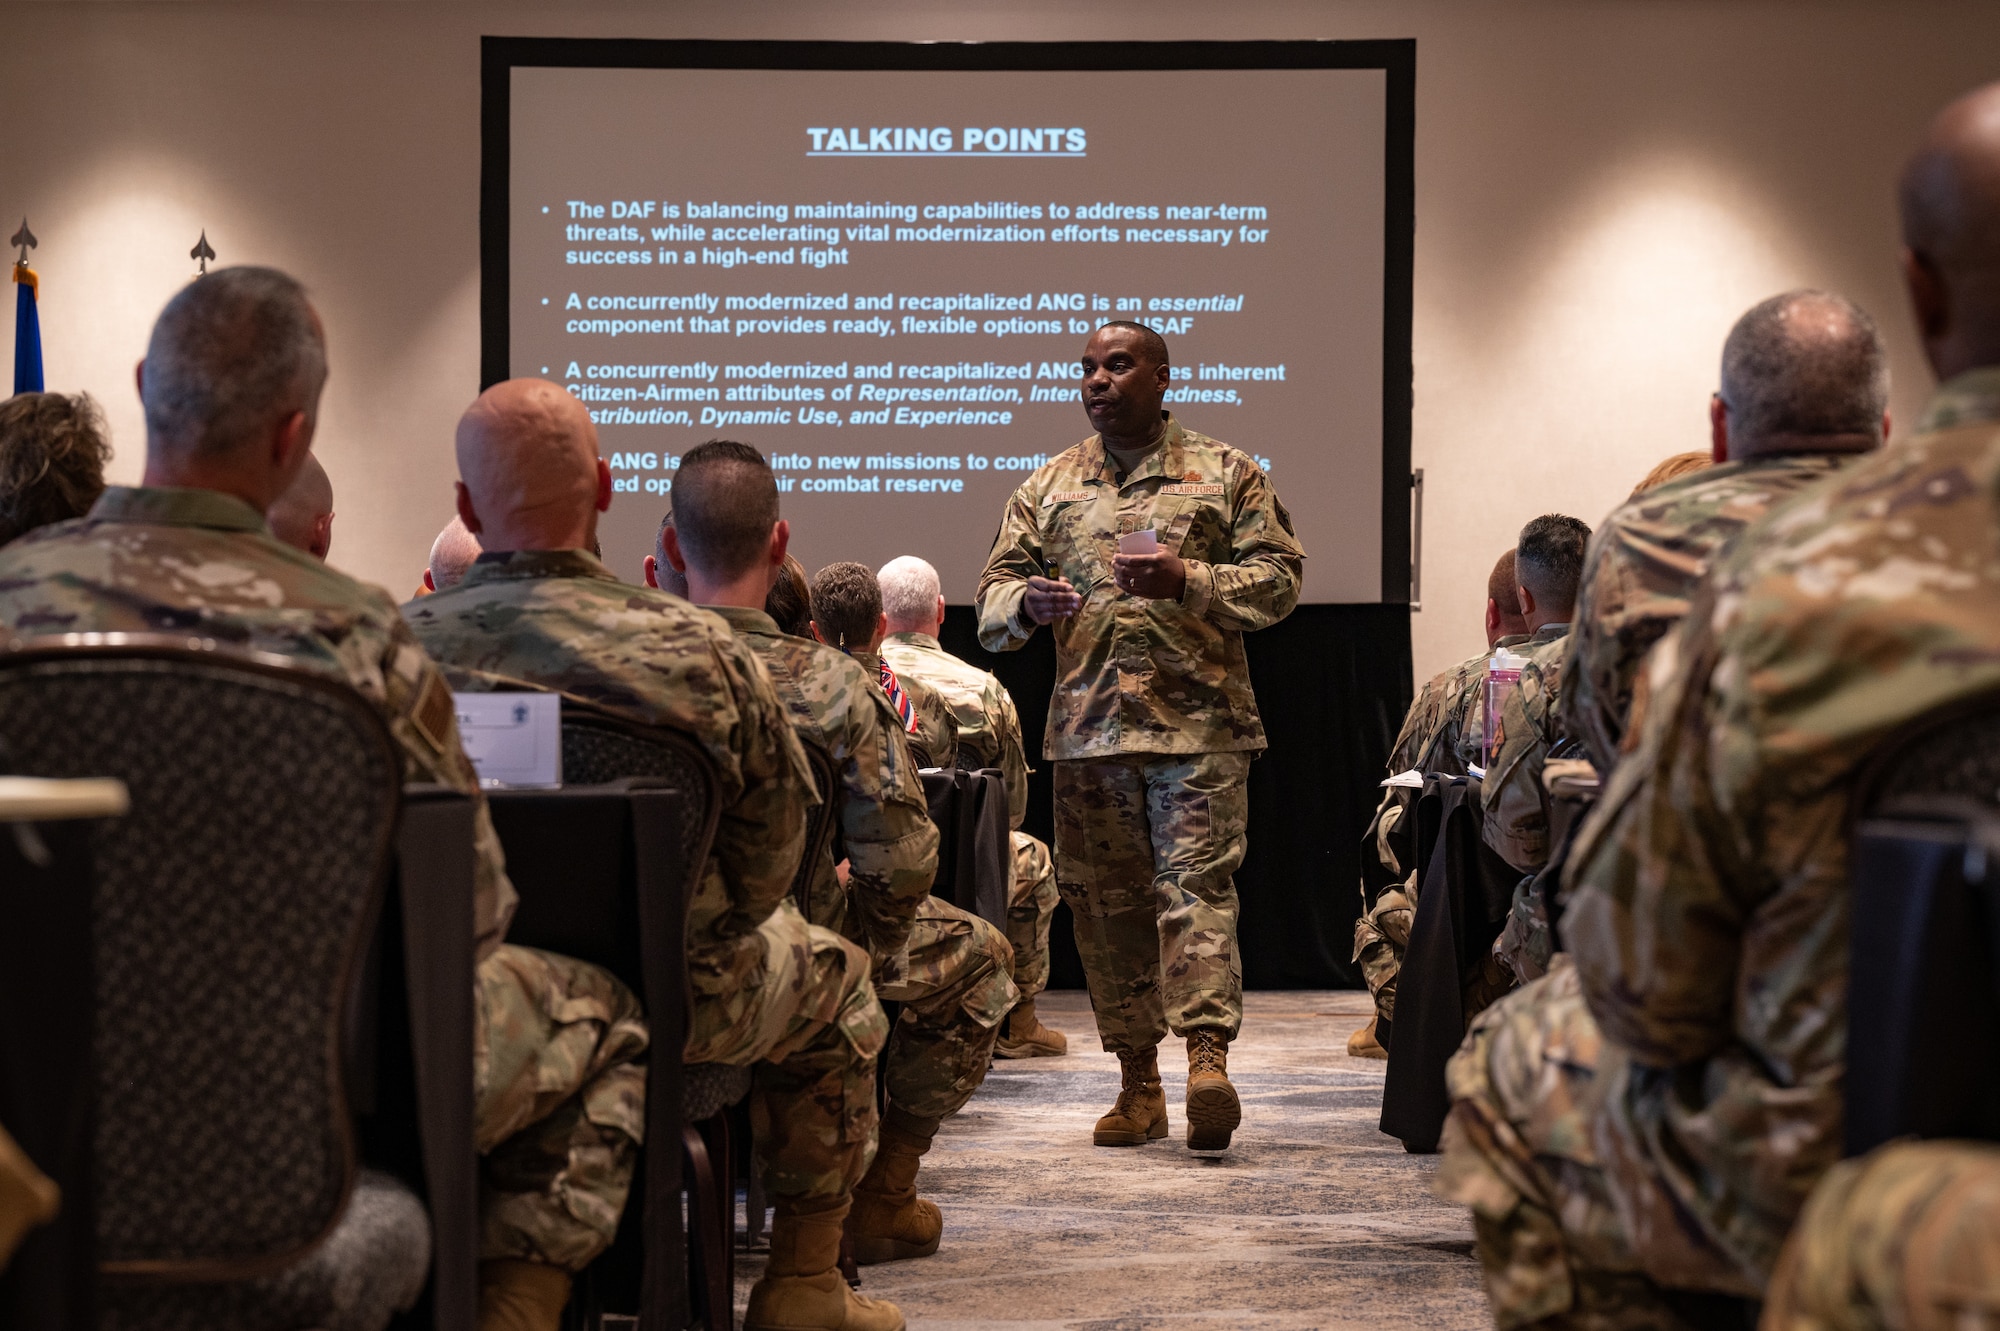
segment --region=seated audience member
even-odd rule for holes
[[[858,1185],[846,1229],[861,1264],[928,1255],[938,1247],[943,1222],[936,1205],[916,1195],[916,1177],[942,1120],[961,1108],[984,1080],[999,1024],[1016,999],[1006,941],[991,924],[929,896],[939,846],[920,778],[878,677],[832,647],[781,633],[762,609],[790,542],[773,473],[758,450],[733,441],[710,441],[689,450],[676,474],[675,523],[666,536],[669,561],[687,577],[694,601],[718,613],[757,655],[788,704],[797,733],[829,754],[839,772],[838,825],[850,868],[843,883],[830,850],[814,865],[809,917],[866,947],[875,967],[877,993],[903,1005],[884,1065],[887,1093],[877,1157]],[[836,1280],[837,1233],[814,1252],[814,1269]]]
[[[643,568],[646,585],[670,593],[683,599],[689,599],[686,578],[670,564],[665,555],[666,534],[673,524],[673,516],[670,508],[662,519],[656,534],[655,550],[645,558]]]
[[[1710,467],[1720,461],[1709,451],[1689,451],[1672,455],[1655,465],[1635,487],[1628,499],[1633,499],[1657,487]]]
[[[771,1262],[751,1294],[749,1327],[901,1327],[893,1305],[854,1296],[834,1268],[842,1223],[874,1129],[875,1059],[887,1033],[861,948],[805,922],[788,895],[803,850],[812,777],[781,700],[746,646],[722,621],[682,598],[621,584],[592,553],[598,513],[610,505],[611,483],[588,411],[555,383],[525,378],[490,387],[466,412],[457,430],[458,502],[464,525],[487,548],[461,582],[405,607],[411,625],[461,688],[479,689],[510,680],[533,682],[693,736],[713,760],[721,782],[722,813],[714,845],[688,916],[688,958],[694,1002],[684,1059],[756,1067],[753,1109],[767,1187],[776,1204]],[[761,602],[765,570],[751,570]]]
[[[788,552],[765,603],[765,611],[785,634],[808,639],[812,637],[812,608],[808,579],[803,565]]]
[[[959,766],[974,770],[989,768],[1001,770],[1008,792],[1013,857],[1007,935],[1014,952],[1013,981],[1021,996],[996,1046],[996,1056],[1008,1059],[1066,1054],[1066,1036],[1039,1023],[1033,1003],[1048,981],[1050,921],[1059,898],[1048,846],[1020,830],[1027,810],[1028,772],[1019,717],[1011,696],[995,676],[943,650],[938,637],[946,615],[938,572],[925,560],[903,555],[883,567],[877,575],[888,632],[879,649],[883,660],[904,681],[917,680],[937,690],[956,720]]]
[[[1768,1289],[1762,1325],[1774,1331],[1983,1331],[2000,1323],[2000,1146],[1987,1141],[1899,1141],[1833,1166],[1810,1195],[1782,1251]]]
[[[465,528],[463,521],[455,514],[435,538],[430,550],[426,569],[417,596],[456,587],[482,552],[478,538]]]
[[[1520,613],[1515,581],[1515,550],[1502,553],[1490,573],[1484,617],[1487,650],[1439,673],[1425,684],[1409,708],[1392,748],[1387,767],[1388,776],[1414,770],[1425,774],[1462,775],[1468,761],[1477,762],[1483,687],[1491,653],[1499,647],[1516,647],[1528,641],[1528,628]],[[1359,964],[1375,1002],[1376,1016],[1348,1040],[1349,1055],[1383,1060],[1388,1055],[1376,1037],[1378,1021],[1393,1023],[1397,983],[1419,895],[1413,846],[1399,854],[1396,831],[1415,804],[1416,790],[1406,787],[1387,787],[1364,839],[1364,856],[1371,845],[1384,873],[1379,877],[1363,876],[1363,913],[1356,921],[1353,961]]]
[[[139,377],[148,440],[144,486],[109,488],[83,521],[42,530],[0,551],[0,623],[22,634],[171,629],[286,657],[297,667],[344,679],[380,708],[404,753],[408,779],[446,784],[475,799],[478,990],[475,1131],[482,1162],[481,1328],[554,1329],[567,1296],[570,1275],[611,1242],[624,1203],[643,1117],[645,1029],[636,1001],[610,975],[576,961],[501,943],[516,900],[473,770],[461,750],[449,687],[386,596],[271,538],[264,512],[294,481],[308,454],[327,365],[321,324],[297,281],[271,269],[239,267],[214,271],[175,295],[156,322]]]
[[[865,565],[843,561],[822,569],[814,578],[810,590],[813,636],[817,641],[845,652],[879,681],[912,742],[928,757],[930,765],[947,769],[957,766],[957,720],[940,694],[919,679],[902,680],[880,656],[880,645],[886,633],[886,621],[876,577]]]
[[[2000,232],[2000,85],[1989,85],[1945,109],[1902,178],[1903,269],[1927,356],[1940,381],[1914,437],[1868,455],[1765,519],[1712,566],[1678,632],[1664,639],[1636,745],[1621,762],[1570,853],[1562,931],[1571,962],[1481,1014],[1449,1071],[1454,1098],[1439,1191],[1470,1206],[1495,1317],[1501,1326],[1687,1326],[1688,1292],[1759,1299],[1806,1195],[1841,1156],[1849,937],[1848,810],[1858,772],[1883,742],[1920,716],[2000,686],[2000,574],[1991,555],[2000,519],[2000,296],[1991,237]]]
[[[1759,303],[1737,321],[1723,348],[1720,389],[1710,404],[1716,465],[1646,491],[1607,517],[1591,541],[1571,639],[1560,714],[1563,731],[1584,743],[1602,776],[1615,765],[1645,653],[1686,615],[1689,595],[1707,568],[1734,538],[1776,504],[1833,474],[1855,457],[1879,446],[1888,433],[1886,354],[1868,315],[1838,295],[1798,290]]]
[[[266,518],[272,535],[281,542],[325,562],[330,552],[334,498],[330,479],[317,458],[309,453],[297,478],[270,508]]]
[[[1547,967],[1552,947],[1547,915],[1535,877],[1547,863],[1551,851],[1549,798],[1542,779],[1547,757],[1563,736],[1557,721],[1569,627],[1591,529],[1574,518],[1549,514],[1524,527],[1516,552],[1516,586],[1529,638],[1519,654],[1526,658],[1518,683],[1505,694],[1493,731],[1493,751],[1482,782],[1482,838],[1509,866],[1528,876],[1517,890],[1507,923],[1493,953],[1518,981],[1535,978]]]
[[[0,546],[34,529],[83,516],[105,491],[104,470],[112,455],[101,411],[88,394],[22,393],[0,402]]]

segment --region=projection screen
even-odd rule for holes
[[[1306,602],[1405,602],[1409,598],[1411,43],[995,44],[714,43],[487,38],[482,236],[483,381],[537,375],[560,383],[591,409],[616,492],[600,531],[606,561],[636,581],[686,449],[715,436],[753,443],[774,463],[796,551],[807,566],[919,553],[940,568],[949,601],[969,602],[1006,497],[1034,468],[1092,433],[1079,402],[1077,359],[1092,329],[1114,318],[1147,323],[1166,337],[1174,371],[1168,406],[1183,426],[1240,447],[1268,470],[1307,550]]]

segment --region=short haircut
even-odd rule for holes
[[[1154,357],[1157,364],[1166,365],[1170,363],[1168,347],[1164,337],[1156,330],[1148,325],[1128,320],[1110,320],[1099,326],[1130,329],[1141,333],[1141,342],[1148,354]]]
[[[1503,616],[1513,619],[1520,619],[1520,609],[1516,584],[1516,552],[1510,548],[1501,555],[1490,573],[1487,587],[1489,600],[1496,604]]]
[[[272,424],[298,410],[314,418],[328,369],[323,336],[302,285],[287,274],[262,266],[219,269],[188,284],[167,305],[154,326],[145,357],[142,394],[149,444],[184,457],[222,458],[231,455]]]
[[[1591,528],[1573,517],[1552,514],[1535,518],[1522,529],[1517,543],[1515,569],[1518,584],[1530,592],[1541,606],[1560,620],[1573,612]]]
[[[882,610],[881,592],[874,573],[862,564],[850,561],[831,564],[814,576],[810,589],[812,618],[825,642],[846,651],[865,648],[873,638]]]
[[[1654,466],[1632,491],[1629,498],[1634,498],[1668,482],[1704,469],[1714,465],[1712,455],[1705,451],[1690,451],[1671,455]]]
[[[1879,434],[1889,392],[1889,374],[1884,346],[1878,329],[1867,313],[1838,293],[1800,289],[1762,301],[1738,319],[1725,342],[1721,368],[1721,395],[1728,409],[1733,457],[1739,440],[1748,450],[1777,435],[1799,440],[1794,451],[1810,450],[1810,436]]]
[[[933,622],[937,601],[941,593],[941,582],[935,568],[925,560],[914,556],[901,556],[884,565],[877,574],[883,608],[892,623]]]
[[[87,394],[22,393],[0,403],[0,546],[31,530],[84,515],[105,490],[104,470],[112,454],[99,405]]]
[[[810,639],[813,607],[804,566],[788,553],[765,601],[765,611],[785,634]]]
[[[697,445],[685,454],[673,476],[671,524],[675,527],[683,555],[710,574],[728,577],[746,572],[764,556],[779,518],[779,502],[775,476],[760,451],[740,442],[716,439]]]

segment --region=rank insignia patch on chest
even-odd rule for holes
[[[1220,483],[1174,483],[1160,486],[1159,493],[1163,495],[1204,496],[1221,496],[1226,488]]]
[[[1093,497],[1093,492],[1088,490],[1052,492],[1045,497],[1042,506],[1046,507],[1068,502],[1087,501]]]

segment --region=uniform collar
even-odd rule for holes
[[[1938,386],[1927,405],[1918,427],[1918,433],[1930,433],[1971,425],[2000,421],[2000,366],[1990,366],[1967,371]]]
[[[523,550],[482,553],[468,571],[459,586],[473,586],[494,582],[562,577],[618,580],[590,551],[571,549],[567,550]]]
[[[1171,412],[1167,412],[1165,433],[1159,446],[1145,456],[1123,482],[1127,486],[1149,477],[1162,476],[1178,480],[1183,475],[1182,455],[1185,432]],[[1115,463],[1104,446],[1100,435],[1092,435],[1085,445],[1086,459],[1097,479],[1117,487]]]
[[[857,650],[846,654],[872,675],[879,675],[881,668],[881,659],[878,653]]]
[[[943,650],[940,641],[932,635],[917,632],[899,632],[888,635],[884,640],[885,646],[892,643],[919,650],[942,654]]]
[[[1524,634],[1515,634],[1504,636],[1496,640],[1492,647],[1489,651],[1512,647],[1530,641],[1529,636]]]
[[[90,520],[197,527],[234,531],[269,533],[265,518],[243,499],[214,490],[182,487],[130,487],[116,486],[107,488],[89,512]]]
[[[1538,645],[1555,641],[1570,633],[1571,625],[1567,622],[1545,624],[1527,640]]]
[[[736,634],[771,637],[785,636],[775,621],[761,609],[739,606],[708,605],[701,607],[722,618]]]

